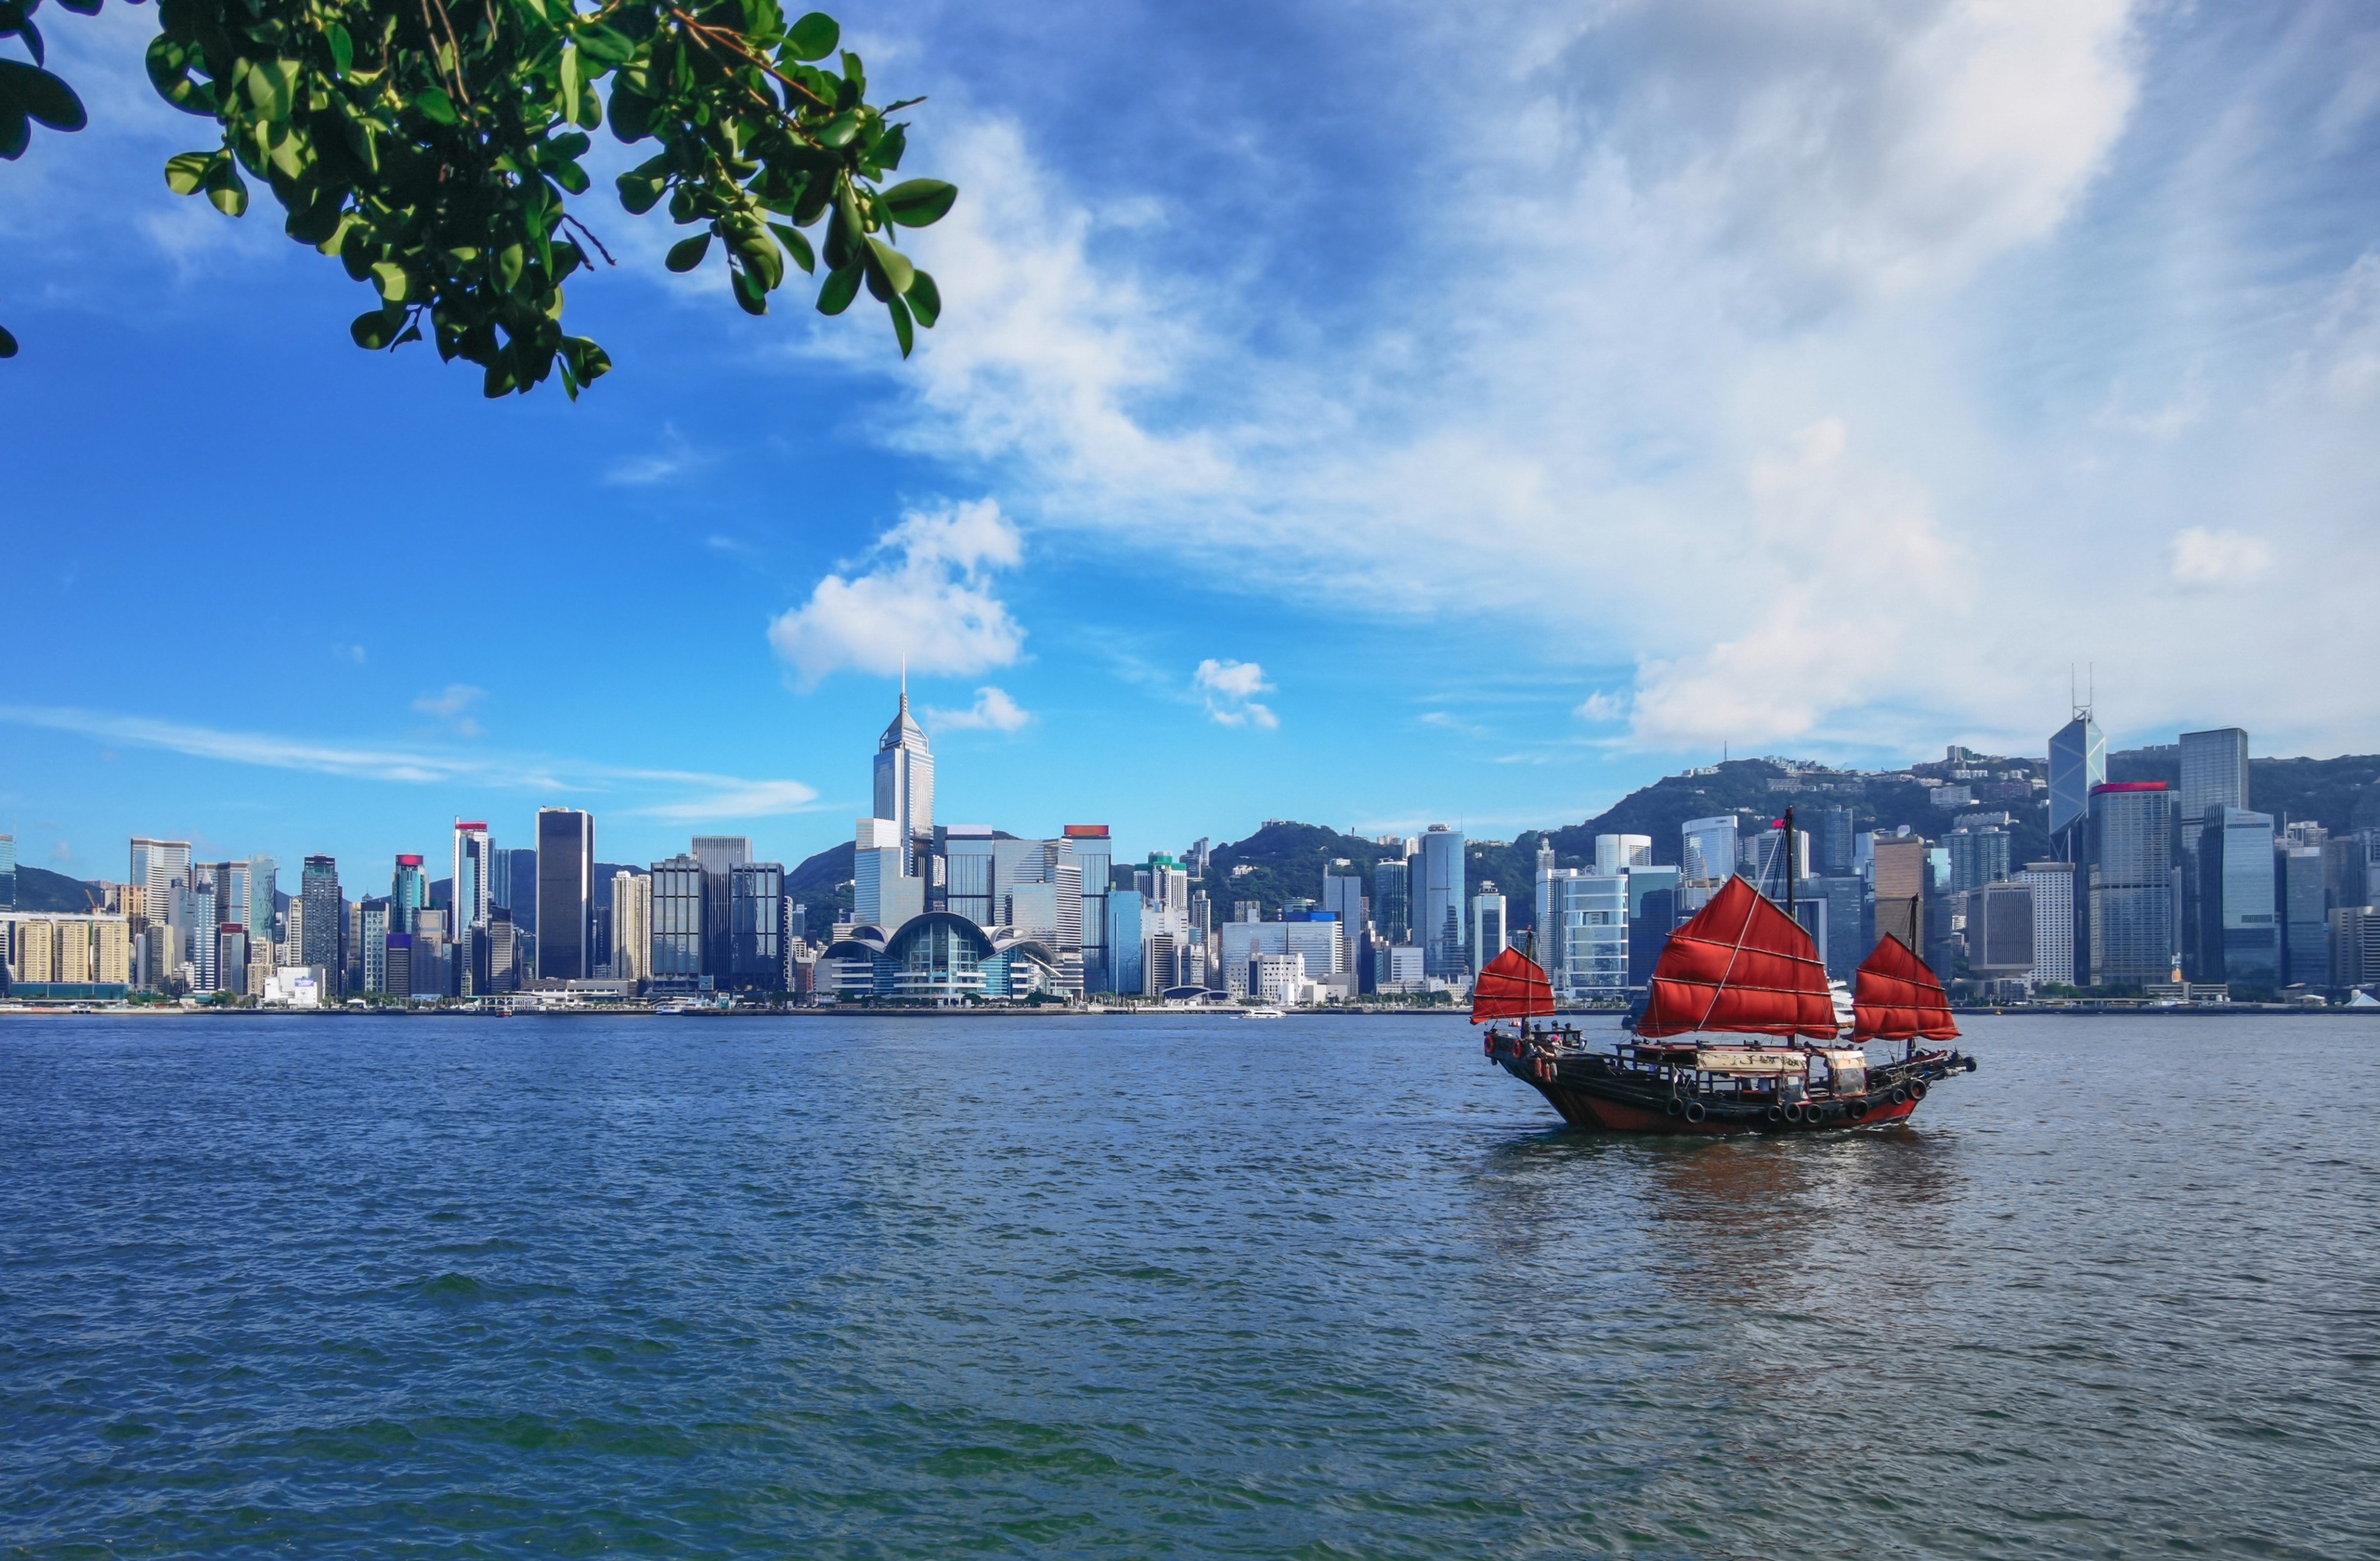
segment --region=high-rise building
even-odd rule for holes
[[[1786,893],[1786,882],[1775,864],[1781,848],[1785,831],[1780,827],[1772,827],[1752,839],[1751,864],[1753,882],[1767,894],[1781,900]],[[1793,872],[1796,883],[1811,876],[1812,840],[1809,832],[1798,828],[1794,831]]]
[[[1372,920],[1381,937],[1391,945],[1408,944],[1412,937],[1411,897],[1411,864],[1404,859],[1381,860],[1373,870]]]
[[[898,822],[887,819],[856,820],[854,913],[859,924],[880,927],[889,934],[923,911],[923,880],[903,872],[905,849]],[[1010,843],[994,840],[995,880],[997,848]]]
[[[1322,880],[1321,908],[1337,915],[1342,926],[1349,928],[1351,937],[1362,929],[1367,921],[1364,878],[1354,874],[1339,875],[1325,870]]]
[[[1694,884],[1721,883],[1735,873],[1738,858],[1738,820],[1732,814],[1687,821],[1682,827],[1681,869],[1683,881]]]
[[[2030,886],[2005,882],[1993,882],[1965,894],[1966,942],[1969,970],[1977,981],[2009,981],[2024,977],[2033,970],[2036,942],[2034,921],[2034,896]]]
[[[651,980],[652,885],[650,877],[625,868],[613,873],[612,900],[613,922],[613,971],[614,978],[641,983]]]
[[[2196,861],[2199,958],[2209,979],[2264,987],[2277,984],[2282,972],[2281,931],[2277,914],[2273,816],[2237,807],[2215,806],[2203,818]]]
[[[2370,906],[2337,907],[2329,912],[2330,982],[2335,987],[2351,987],[2380,980],[2380,910]]]
[[[891,822],[903,851],[902,874],[916,876],[930,852],[933,831],[933,761],[925,733],[910,715],[905,674],[897,713],[880,738],[873,764],[874,817]]]
[[[1865,887],[1864,881],[1852,873],[1816,875],[1801,886],[1801,896],[1827,902],[1826,936],[1820,943],[1820,951],[1829,978],[1852,982],[1858,967],[1870,952],[1864,939]]]
[[[989,826],[977,824],[952,824],[943,833],[943,860],[945,879],[945,906],[949,910],[986,928],[998,923],[994,905],[996,861],[994,831]],[[1092,894],[1087,874],[1085,895]]]
[[[183,927],[176,916],[177,892],[188,889],[191,865],[190,842],[136,836],[130,839],[130,869],[128,882],[142,885],[150,921]]]
[[[658,991],[692,991],[700,987],[708,924],[707,901],[710,883],[700,861],[687,853],[652,863],[650,875],[650,917],[649,980]]]
[[[429,905],[428,883],[423,869],[423,857],[417,854],[400,854],[395,857],[390,896],[390,915],[392,930],[410,933],[414,931],[417,914]]]
[[[737,989],[773,992],[783,989],[784,968],[783,926],[783,869],[781,863],[744,861],[732,866],[729,874],[730,917],[729,982]]]
[[[247,924],[253,938],[267,943],[277,942],[281,935],[277,882],[277,861],[269,856],[257,856],[249,860],[247,866]],[[272,960],[260,954],[252,954],[269,966]]]
[[[1634,874],[1612,875],[1571,869],[1541,868],[1536,886],[1538,957],[1560,1001],[1581,1002],[1617,998],[1631,982],[1631,889]],[[1646,900],[1674,900],[1673,889],[1647,894]]]
[[[1496,892],[1484,892],[1472,896],[1470,948],[1474,976],[1487,963],[1504,951],[1506,945],[1508,909],[1506,896]]]
[[[540,808],[536,818],[537,974],[540,981],[556,982],[589,978],[592,972],[590,942],[593,902],[594,827],[590,813],[574,809]]]
[[[1111,991],[1106,974],[1108,921],[1107,900],[1112,879],[1112,846],[1108,824],[1067,824],[1062,828],[1062,836],[1072,843],[1080,879],[1083,970],[1086,991]],[[1198,853],[1199,871],[1203,872],[1207,842],[1203,837],[1192,849]]]
[[[1149,909],[1136,891],[1114,890],[1108,896],[1109,927],[1105,943],[1110,955],[1109,991],[1128,996],[1144,993],[1148,974],[1145,957],[1147,925]]]
[[[2034,933],[2033,979],[2037,983],[2075,985],[2074,944],[2076,911],[2074,894],[2075,865],[2060,861],[2031,862],[2013,878],[2032,896],[2032,919]]]
[[[1429,976],[1452,980],[1466,974],[1464,911],[1466,874],[1464,835],[1441,824],[1432,824],[1422,837],[1421,881],[1414,892],[1417,940],[1425,949],[1425,969]]]
[[[390,901],[369,897],[358,904],[361,980],[361,990],[368,994],[382,994],[389,992],[386,975],[387,937],[390,931]]]
[[[2209,811],[2216,808],[2250,809],[2249,737],[2243,728],[2222,728],[2181,734],[2179,743],[2180,766],[2180,811],[2185,825],[2202,823]]]
[[[1849,808],[1830,808],[1818,812],[1814,819],[1812,832],[1816,841],[1815,853],[1818,873],[1830,876],[1850,875],[1856,872],[1859,864],[1854,860],[1854,812]]]
[[[322,969],[334,994],[341,991],[346,961],[343,942],[346,921],[334,858],[325,855],[310,855],[303,860],[299,894],[304,909],[300,965]]]
[[[532,938],[536,929],[537,854],[533,848],[500,849],[495,854],[500,870],[493,896],[494,904],[510,911],[516,937]]]
[[[725,985],[734,970],[731,924],[733,917],[732,869],[751,860],[750,840],[746,836],[698,835],[692,838],[690,852],[703,866],[710,878],[706,906],[709,923],[706,933],[705,970]]]
[[[497,904],[497,881],[503,870],[498,866],[501,854],[494,848],[488,825],[483,822],[468,822],[456,819],[454,825],[451,903],[458,931],[485,926],[490,910]]]
[[[2088,819],[2091,790],[2107,780],[2106,741],[2088,705],[2075,708],[2072,720],[2050,738],[2048,745],[2049,795],[2048,835],[2060,848],[2062,860],[2080,861],[2080,831]]]
[[[2171,802],[2163,782],[2100,784],[2092,789],[2083,861],[2084,881],[2078,885],[2085,898],[2082,918],[2088,936],[2081,941],[2078,981],[2095,986],[2143,984],[2169,979],[2174,957],[2170,870],[2172,863]],[[2269,829],[2265,846],[2265,913],[2269,926],[2271,893]]]
[[[17,874],[16,844],[13,835],[0,834],[0,910],[13,910],[17,903]]]
[[[2277,865],[2280,873],[2278,891],[2286,983],[2319,988],[2331,985],[2324,848],[2320,845],[2286,847]]]
[[[1876,837],[1873,847],[1874,928],[1878,941],[1887,935],[1896,936],[1923,956],[1926,933],[1925,902],[1932,888],[1928,842],[1922,836],[1912,835]]]
[[[1596,872],[1606,876],[1618,875],[1637,865],[1650,865],[1652,859],[1652,841],[1650,836],[1632,834],[1601,834],[1595,836]]]
[[[1962,826],[1952,830],[1944,839],[1950,865],[1949,892],[1966,893],[2010,879],[2011,837],[2006,829],[1993,826],[1976,827]]]

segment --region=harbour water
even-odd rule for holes
[[[1982,1019],[1969,1029],[1983,1071],[1941,1085],[1907,1131],[1775,1141],[1622,1140],[1567,1132],[1452,1019],[89,1019],[0,1023],[0,1556],[1058,1555],[2374,1555],[2380,1548],[2380,1133],[2368,1108],[2380,1026],[2353,1020]]]

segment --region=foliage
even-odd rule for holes
[[[890,117],[914,102],[871,105],[863,67],[829,16],[812,12],[789,24],[774,0],[608,0],[591,9],[555,0],[159,0],[161,30],[146,53],[150,79],[166,101],[221,128],[218,143],[168,160],[167,185],[236,217],[248,211],[250,178],[263,183],[284,208],[288,236],[335,258],[378,299],[349,328],[358,346],[376,349],[430,338],[443,357],[480,365],[487,396],[526,391],[557,371],[571,396],[612,366],[600,345],[563,332],[563,282],[607,250],[566,203],[589,190],[589,132],[605,125],[624,143],[653,142],[656,153],[616,180],[620,205],[638,215],[660,207],[693,232],[668,252],[671,271],[695,271],[718,247],[735,302],[759,315],[793,264],[819,278],[817,308],[838,315],[865,289],[884,308],[904,357],[941,311],[937,284],[896,247],[897,229],[929,226],[952,207],[954,187],[927,178],[883,185],[905,155],[906,126]],[[31,120],[59,130],[80,128],[84,111],[68,85],[42,67],[43,44],[30,18],[42,0],[0,0],[0,37],[18,36],[34,62],[0,61],[0,158],[23,152]],[[88,15],[102,0],[59,0]]]

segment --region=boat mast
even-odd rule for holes
[[[1795,870],[1796,864],[1794,846],[1795,827],[1794,808],[1789,804],[1783,819],[1783,835],[1785,894],[1786,909],[1789,919],[1798,921],[1795,911]]]

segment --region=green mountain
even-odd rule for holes
[[[16,910],[87,913],[103,902],[103,892],[97,885],[50,871],[20,864],[17,869]]]

